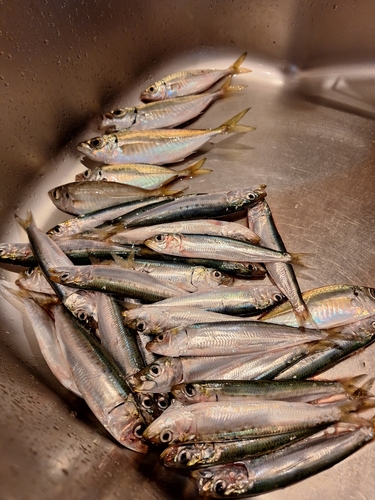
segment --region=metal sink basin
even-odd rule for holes
[[[1,131],[0,242],[26,241],[26,236],[13,218],[14,212],[24,217],[31,208],[40,227],[46,230],[65,217],[54,208],[47,195],[49,189],[72,180],[82,169],[76,143],[97,135],[98,115],[119,105],[128,106],[138,103],[141,90],[168,73],[185,69],[229,66],[244,50],[249,53],[244,65],[253,72],[236,76],[235,83],[248,85],[245,90],[218,101],[189,127],[215,127],[246,107],[252,107],[241,123],[256,126],[255,132],[216,138],[194,156],[205,157],[212,174],[180,183],[194,193],[248,185],[267,184],[268,199],[281,235],[289,251],[306,253],[306,268],[298,274],[302,290],[327,284],[344,283],[375,287],[374,199],[375,85],[374,33],[375,3],[370,0],[358,2],[322,2],[231,0],[137,2],[110,0],[58,2],[23,2],[16,0],[2,4],[0,46]],[[175,499],[196,499],[197,489],[188,479],[160,466],[157,451],[144,457],[119,447],[96,421],[85,404],[60,386],[44,363],[25,313],[15,300],[11,305],[0,296],[1,325],[0,330],[0,458],[1,498],[8,499]],[[332,498],[374,499],[375,443],[370,444],[330,470],[287,489],[263,496],[270,500]],[[375,345],[329,371],[327,377],[352,376],[365,372],[374,377]],[[11,281],[16,275],[9,266],[2,267],[0,275]]]

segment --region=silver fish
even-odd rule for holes
[[[197,150],[215,136],[225,133],[244,133],[254,130],[254,127],[236,124],[247,113],[248,108],[214,129],[195,130],[189,129],[160,129],[141,131],[125,131],[109,134],[86,141],[77,145],[77,149],[91,159],[109,164],[138,163],[145,163],[157,165],[176,162],[182,160]]]
[[[231,77],[229,77],[218,90],[208,93],[178,97],[136,106],[116,109],[103,115],[99,129],[108,132],[112,132],[126,129],[137,130],[146,130],[158,128],[166,128],[175,127],[188,121],[194,118],[204,111],[208,106],[221,97],[229,93],[240,91],[247,87],[246,85],[236,86],[231,86]]]
[[[146,101],[157,101],[169,98],[173,98],[193,94],[197,94],[209,88],[222,78],[226,76],[241,73],[246,73],[252,71],[246,68],[240,68],[247,54],[245,51],[229,68],[222,70],[209,69],[201,70],[203,69],[183,71],[169,75],[154,83],[141,93],[141,100]]]

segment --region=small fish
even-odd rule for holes
[[[174,233],[163,233],[155,236],[144,241],[144,244],[155,251],[169,255],[193,258],[199,258],[245,262],[286,262],[299,261],[299,256],[290,254],[286,252],[280,252],[267,248],[245,242],[223,237],[214,236],[190,235]]]
[[[22,288],[26,290],[33,291],[46,294],[54,294],[55,292],[39,267],[33,267],[21,272],[18,279],[16,280],[16,284]]]
[[[260,286],[233,286],[225,288],[221,287],[216,289],[199,292],[192,294],[185,294],[175,298],[162,301],[158,306],[165,307],[193,307],[224,314],[239,315],[257,315],[263,310],[267,309],[285,300],[285,298],[278,289],[277,287],[270,285],[262,285]]]
[[[248,439],[223,442],[201,442],[177,444],[171,444],[163,451],[160,457],[166,467],[182,469],[195,469],[203,467],[210,467],[215,465],[231,463],[265,454],[275,449],[279,449],[294,443],[326,428],[328,426],[324,425],[313,428],[302,429],[294,432],[264,437],[259,437],[255,439]]]
[[[196,479],[200,495],[216,498],[234,498],[255,496],[285,487],[325,470],[343,460],[374,438],[374,431],[369,421],[358,428],[354,427],[346,432],[334,433],[327,433],[309,438],[299,442],[294,443],[289,446],[262,456],[224,465],[215,466],[192,472],[192,476]]]
[[[366,287],[347,285],[330,285],[303,292],[302,296],[310,312],[315,324],[320,328],[326,329],[333,328],[351,323],[375,315],[375,289]],[[279,305],[272,310],[262,315],[261,320],[281,324],[287,324],[291,326],[299,326],[291,305],[288,301]],[[306,321],[306,326],[311,328],[315,326]]]
[[[219,89],[210,93],[172,98],[133,107],[121,108],[108,112],[103,115],[99,130],[104,130],[108,133],[126,129],[137,130],[145,130],[175,127],[188,121],[194,118],[204,111],[208,106],[221,97],[233,92],[237,92],[246,88],[246,85],[236,86],[231,86],[231,77],[228,77]]]
[[[238,121],[248,112],[249,108],[234,116],[214,129],[160,129],[141,131],[123,131],[94,138],[77,145],[77,149],[91,159],[109,164],[138,163],[144,163],[157,165],[176,162],[182,160],[197,150],[215,136],[225,133],[244,133],[255,130],[253,126],[237,125]]]
[[[173,387],[171,391],[175,398],[185,404],[192,404],[200,402],[219,401],[245,401],[266,399],[309,402],[313,402],[333,396],[341,396],[345,398],[354,397],[370,397],[369,391],[375,379],[370,379],[363,388],[356,384],[363,379],[363,375],[335,381],[321,380],[258,380],[254,381],[248,380],[205,381],[191,382],[187,384],[179,384]]]
[[[315,324],[305,303],[292,266],[290,263],[276,263],[266,262],[265,267],[272,280],[288,298],[296,316],[299,326],[305,326],[307,319],[310,324]],[[247,215],[249,224],[259,235],[261,239],[261,245],[278,251],[285,252],[287,251],[274,222],[270,208],[265,199],[255,206],[249,209]]]
[[[171,191],[164,187],[153,190],[148,190],[115,182],[108,182],[94,181],[92,182],[74,182],[59,186],[53,189],[48,192],[50,198],[56,207],[62,211],[74,215],[79,215],[86,214],[123,203],[132,201],[136,201],[153,196],[171,195],[174,196],[181,193],[177,191]]]
[[[117,233],[110,237],[110,241],[124,244],[141,244],[147,239],[163,233],[172,233],[195,234],[221,236],[248,242],[254,244],[258,244],[260,240],[259,236],[245,226],[235,222],[230,222],[212,219],[201,219],[197,220],[189,220],[179,221],[131,229],[126,229]]]
[[[371,406],[371,399],[365,402],[358,399],[350,402],[319,405],[313,405],[301,402],[271,401],[263,401],[247,403],[241,402],[204,402],[186,406],[172,404],[168,409],[145,430],[143,435],[146,440],[156,444],[162,444],[192,441],[220,441],[231,440],[241,437],[262,437],[314,427],[323,424],[335,423],[346,418],[360,423],[364,420],[352,413]]]
[[[143,453],[147,452],[147,446],[141,441],[144,424],[140,417],[132,395],[120,371],[102,348],[100,343],[62,306],[58,306],[55,310],[56,331],[61,348],[67,362],[72,372],[73,379],[85,401],[101,423],[120,444],[135,451]]]
[[[249,69],[240,67],[248,54],[245,51],[229,68],[222,70],[209,69],[203,70],[200,69],[184,71],[172,74],[154,83],[141,93],[141,101],[156,101],[199,93],[209,88],[222,78],[233,74],[252,72]]]
[[[303,333],[299,328],[256,321],[240,321],[234,322],[218,322],[197,324],[184,327],[180,327],[161,333],[147,345],[147,349],[159,355],[176,357],[181,356],[222,356],[234,354],[257,354],[260,356],[271,351],[328,338],[327,334],[321,330],[304,329]]]
[[[96,167],[91,170],[86,170],[84,173],[76,175],[75,182],[90,181],[103,181],[116,182],[134,186],[148,190],[155,190],[175,180],[186,177],[192,178],[198,176],[210,173],[212,169],[203,169],[201,168],[207,159],[203,158],[183,170],[177,171],[162,166],[143,164],[133,164],[113,165]]]
[[[114,267],[97,265],[89,266],[72,266],[66,267],[54,268],[49,269],[49,274],[52,281],[58,283],[62,283],[71,287],[81,288],[103,292],[122,295],[126,295],[133,298],[139,298],[143,300],[153,302],[161,300],[168,297],[173,297],[184,293],[181,289],[172,285],[160,281],[145,273]]]

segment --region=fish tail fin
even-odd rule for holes
[[[232,76],[229,76],[224,82],[222,85],[216,92],[221,96],[229,93],[238,92],[246,88],[248,86],[246,85],[231,85]]]
[[[248,132],[256,129],[254,127],[242,125],[237,125],[237,122],[252,108],[247,108],[230,119],[223,123],[216,129],[218,132],[225,133],[236,133],[234,132],[243,133]]]
[[[125,269],[135,269],[135,252],[133,249],[129,254],[127,258],[124,258],[114,253],[110,254],[115,262],[120,266]]]
[[[187,168],[183,170],[178,172],[178,177],[195,177],[200,175],[204,175],[209,173],[212,172],[212,169],[203,169],[201,168],[204,164],[206,162],[206,158],[204,158],[192,164]]]
[[[375,400],[370,398],[362,398],[354,399],[350,401],[346,401],[337,405],[340,409],[341,413],[341,421],[349,423],[358,423],[358,425],[369,425],[369,421],[357,415],[357,412],[361,412],[375,407]]]
[[[355,398],[366,398],[374,396],[370,391],[372,387],[375,380],[375,377],[370,378],[361,385],[358,385],[366,375],[362,375],[340,379],[339,378],[339,382],[345,387],[345,392]]]
[[[16,214],[14,214],[16,220],[26,232],[29,227],[34,221],[33,216],[31,210],[28,210],[27,214],[26,219],[23,219]]]
[[[177,197],[182,195],[189,187],[189,186],[179,190],[173,190],[167,187],[162,187],[161,189],[163,197],[164,196],[173,196]]]
[[[247,56],[247,52],[244,52],[229,68],[233,74],[248,73],[253,71],[247,68],[241,68],[241,66]]]
[[[305,258],[307,258],[313,254],[304,252],[298,253],[294,253],[288,252],[291,257],[291,261],[289,263],[294,266],[298,266],[304,268],[309,268],[309,267],[304,261]]]

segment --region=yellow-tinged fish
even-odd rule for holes
[[[252,72],[246,68],[240,68],[247,55],[246,51],[228,68],[223,70],[207,69],[189,70],[175,73],[167,76],[153,84],[141,93],[141,101],[156,101],[194,94],[197,94],[209,88],[222,78],[229,75]]]
[[[136,163],[144,163],[157,165],[176,162],[182,160],[197,150],[212,138],[223,133],[243,133],[254,130],[254,127],[236,124],[248,111],[249,107],[214,129],[195,130],[191,129],[160,129],[141,131],[125,131],[94,138],[77,145],[77,149],[92,159],[109,164]]]

